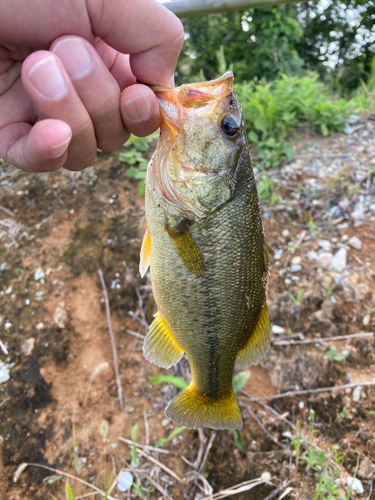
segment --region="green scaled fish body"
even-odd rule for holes
[[[147,228],[142,247],[140,268],[142,276],[150,268],[153,291],[158,310],[144,343],[143,351],[146,358],[162,367],[170,368],[186,353],[191,367],[192,381],[189,386],[170,401],[166,409],[167,418],[190,428],[237,429],[242,427],[242,417],[232,386],[234,368],[243,368],[260,360],[268,349],[270,338],[270,326],[266,301],[266,289],[269,265],[267,248],[264,239],[258,197],[247,144],[241,108],[232,87],[233,74],[229,72],[219,79],[209,82],[185,85],[174,89],[154,88],[161,108],[163,122],[158,147],[149,165],[146,183],[146,212]]]

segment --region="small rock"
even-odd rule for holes
[[[12,291],[12,286],[9,286],[4,293],[6,294],[10,294]]]
[[[344,131],[345,134],[350,135],[352,134],[353,130],[353,129],[350,125],[346,125]]]
[[[163,427],[165,427],[169,426],[170,422],[168,419],[163,419],[161,423]]]
[[[290,285],[292,283],[291,279],[287,278],[284,280],[284,282],[286,285]]]
[[[292,273],[295,272],[300,272],[302,270],[302,266],[298,264],[294,265],[293,264],[290,268],[290,270]]]
[[[261,474],[261,478],[264,482],[269,483],[271,480],[271,473],[267,471],[266,471]]]
[[[284,328],[277,325],[272,325],[272,333],[277,334],[282,334],[286,331],[285,330]]]
[[[5,331],[9,331],[12,326],[12,325],[13,324],[8,321],[6,321],[4,325],[4,329]]]
[[[322,269],[328,269],[330,266],[333,258],[333,254],[330,252],[324,252],[320,254],[319,255],[317,261],[318,267],[320,267]]]
[[[348,240],[348,244],[352,247],[358,250],[359,250],[362,248],[362,244],[361,240],[357,237],[356,236],[353,236]]]
[[[127,472],[122,472],[120,476],[118,481],[117,488],[122,492],[129,490],[133,483],[133,477],[131,473],[126,471]]]
[[[343,271],[346,266],[347,262],[347,250],[344,248],[340,248],[337,252],[333,257],[329,265],[329,268],[340,272]]]
[[[5,262],[3,263],[2,263],[0,267],[0,271],[4,271],[6,269],[7,263]]]
[[[290,233],[288,229],[284,229],[282,232],[282,236],[285,238],[289,236]]]
[[[363,479],[371,479],[372,476],[374,472],[374,465],[371,460],[367,457],[365,457],[361,462],[358,471],[358,476]]]
[[[370,314],[366,314],[363,318],[363,324],[364,326],[368,326],[370,323],[370,318],[371,320]]]
[[[336,205],[334,206],[332,206],[330,210],[330,215],[331,219],[335,219],[335,218],[339,217],[340,213],[341,213],[340,208]]]
[[[318,243],[321,248],[327,252],[331,252],[332,248],[332,245],[330,241],[328,240],[318,240]]]
[[[317,260],[318,258],[318,254],[314,251],[309,251],[308,253],[307,251],[307,255],[306,253],[308,259],[311,260]]]
[[[350,200],[346,197],[341,200],[340,200],[338,204],[341,209],[345,211],[347,211],[350,207]]]
[[[375,204],[370,204],[369,208],[371,211],[375,211]]]
[[[0,384],[6,382],[10,379],[10,366],[0,361]]]
[[[368,285],[365,283],[360,283],[357,285],[357,289],[360,295],[360,299],[362,300],[366,297],[370,290]]]
[[[361,482],[357,478],[349,477],[351,476],[347,477],[347,486],[352,488],[352,492],[353,491],[358,494],[362,494],[364,491],[364,489]]]
[[[283,249],[277,249],[274,253],[273,259],[274,258],[276,260],[280,260],[283,252]]]
[[[31,337],[32,338],[27,339],[22,343],[21,348],[22,353],[27,357],[31,355],[34,349],[35,345],[35,338]]]
[[[53,316],[53,320],[56,325],[60,328],[64,328],[65,327],[68,320],[68,316],[67,312],[65,308],[65,304],[66,303],[62,302],[57,307],[54,312]]]
[[[43,329],[44,328],[44,324],[41,322],[40,322],[36,325],[36,329],[39,330]]]
[[[361,397],[362,389],[363,391],[363,386],[359,385],[353,389],[352,396],[352,398],[354,402],[359,402]]]
[[[351,214],[351,217],[358,220],[359,219],[363,219],[364,217],[364,206],[362,202],[358,202],[355,206],[354,210]]]
[[[301,263],[302,259],[300,256],[296,256],[291,259],[291,264],[293,265],[297,265]]]
[[[34,273],[34,280],[37,281],[44,278],[45,276],[45,274],[42,268],[40,267],[36,269]]]
[[[347,121],[349,124],[354,125],[360,122],[360,116],[355,114],[352,114],[348,116]]]

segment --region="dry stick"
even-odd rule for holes
[[[8,355],[9,353],[7,349],[1,340],[0,341],[0,349],[5,353],[3,354]]]
[[[261,428],[272,441],[281,448],[285,450],[286,446],[277,441],[272,435],[264,426],[256,415],[248,405],[246,405],[247,410]]]
[[[5,405],[8,401],[10,401],[11,398],[9,398],[11,397],[7,398],[0,402],[0,408]]]
[[[284,489],[284,492],[291,482],[292,481],[284,481],[282,485],[279,487],[275,489],[266,497],[262,500],[270,500]]]
[[[209,452],[213,444],[213,442],[216,436],[216,432],[212,432],[209,442],[208,442],[206,450],[201,464],[199,467],[198,472],[201,472],[203,469],[207,460]]]
[[[0,209],[2,210],[9,215],[15,217],[15,213],[10,210],[7,208],[0,205]]]
[[[141,334],[128,329],[127,328],[126,332],[131,335],[141,339],[144,340],[145,338],[145,336]]]
[[[136,448],[136,451],[150,461],[162,468],[163,470],[180,482],[184,481],[173,471],[159,461],[149,455],[139,448]]]
[[[251,399],[255,402],[265,400],[270,400],[279,399],[285,397],[293,397],[299,395],[303,395],[315,393],[328,392],[335,390],[342,390],[359,386],[375,386],[375,381],[370,382],[361,382],[346,384],[345,385],[329,387],[314,389],[295,391],[291,391],[271,396],[267,396],[255,398]]]
[[[300,340],[289,340],[285,339],[283,340],[279,340],[275,339],[271,341],[272,345],[294,345],[303,344],[320,343],[324,343],[332,341],[340,340],[344,340],[354,338],[360,338],[375,335],[375,332],[358,332],[358,333],[347,335],[332,337],[324,338],[320,338]]]
[[[107,290],[104,279],[101,269],[99,269],[98,272],[104,294],[106,313],[108,327],[112,349],[114,364],[114,369],[116,380],[117,388],[119,403],[120,410],[124,409],[123,403],[122,388],[120,379],[119,375],[117,355],[116,347],[111,322],[110,313],[109,300]]]
[[[98,493],[105,497],[106,493],[93,485],[77,477],[63,471],[40,464],[34,463],[23,463],[22,466],[25,466],[24,467],[21,472],[26,469],[26,468],[31,466],[45,469],[66,477],[79,482],[93,489]],[[115,498],[108,495],[106,498],[109,500],[116,500]],[[16,475],[18,470],[21,466],[20,465],[15,474]]]
[[[146,411],[142,412],[144,413],[145,433],[145,436],[146,446],[149,446],[150,444],[150,439],[149,426],[148,422],[147,413]]]
[[[157,448],[147,445],[143,445],[136,442],[134,444],[138,447],[145,449],[145,450],[154,451],[158,453],[170,454],[172,453],[168,450],[163,449],[161,448]],[[132,441],[127,439],[120,436],[118,436],[118,439],[131,447],[133,446],[133,442]]]
[[[148,475],[145,476],[145,477],[159,492],[163,494],[165,498],[169,500],[173,500],[173,498],[169,496],[166,490],[158,483],[154,480]]]

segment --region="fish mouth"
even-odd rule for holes
[[[159,103],[162,120],[158,147],[149,171],[151,183],[157,194],[173,205],[180,213],[193,215],[198,218],[204,217],[207,210],[204,204],[195,197],[189,187],[190,181],[210,180],[218,175],[186,152],[183,124],[190,120],[214,120],[221,102],[233,93],[233,72],[227,72],[220,78],[210,81],[184,85],[174,88],[170,88],[155,86],[151,87],[155,93]]]

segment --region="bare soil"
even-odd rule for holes
[[[142,356],[142,338],[155,310],[148,277],[141,279],[138,272],[139,251],[145,226],[144,203],[135,181],[126,176],[127,165],[119,162],[117,153],[99,155],[93,166],[80,173],[24,174],[3,163],[0,167],[0,207],[0,235],[0,338],[10,354],[0,351],[0,361],[10,366],[10,380],[0,384],[0,500],[64,499],[65,477],[30,465],[14,484],[13,479],[17,467],[24,462],[40,464],[68,473],[104,490],[113,470],[130,469],[131,448],[117,437],[129,438],[132,427],[137,425],[137,443],[154,445],[177,426],[165,418],[164,406],[178,389],[168,384],[153,385],[148,378],[168,372],[148,363]],[[296,469],[296,453],[291,441],[298,420],[306,437],[310,436],[310,409],[315,410],[315,443],[330,458],[335,445],[340,455],[338,487],[347,494],[347,476],[357,474],[365,490],[363,498],[371,498],[372,473],[358,475],[357,462],[375,463],[375,387],[364,383],[375,381],[375,346],[373,334],[375,319],[375,212],[368,207],[375,202],[374,121],[363,119],[361,128],[349,137],[341,134],[328,138],[296,135],[294,162],[268,172],[277,199],[262,201],[265,231],[271,258],[268,300],[272,324],[284,329],[284,333],[275,333],[270,352],[261,364],[250,368],[251,375],[240,397],[244,416],[241,450],[235,445],[233,432],[217,431],[207,456],[203,456],[213,431],[185,430],[162,447],[171,453],[146,452],[180,477],[181,482],[149,459],[139,456],[139,475],[145,498],[203,499],[211,489],[216,492],[270,472],[272,481],[237,495],[236,499],[264,499],[279,487],[278,498],[289,485],[292,489],[285,498],[313,499],[319,477],[301,461]],[[102,269],[109,294],[112,325],[116,341],[125,408],[120,411],[103,297],[97,270]],[[341,248],[347,248],[347,260],[341,272],[323,268],[306,253],[320,250],[319,239],[331,242],[333,255]],[[353,384],[364,387],[354,402],[353,388],[315,393],[318,388]],[[75,499],[93,490],[70,478]],[[189,373],[186,359],[168,373],[188,378]],[[253,402],[249,398],[273,397],[283,392],[301,390],[312,392]],[[111,493],[114,498],[138,498],[135,491],[122,494],[115,486]],[[326,354],[333,345],[337,354],[346,351],[345,359],[337,360]],[[352,235],[361,239],[361,250],[347,244]],[[361,201],[365,212],[361,219],[351,215]],[[293,270],[294,257],[301,257],[301,270]],[[354,338],[327,341],[323,339],[355,334]],[[24,341],[35,339],[34,347],[28,352]],[[35,280],[36,269],[42,268],[44,277]],[[317,342],[293,345],[294,341],[313,340]],[[192,466],[201,450],[200,463]],[[331,216],[333,206],[343,205]]]

